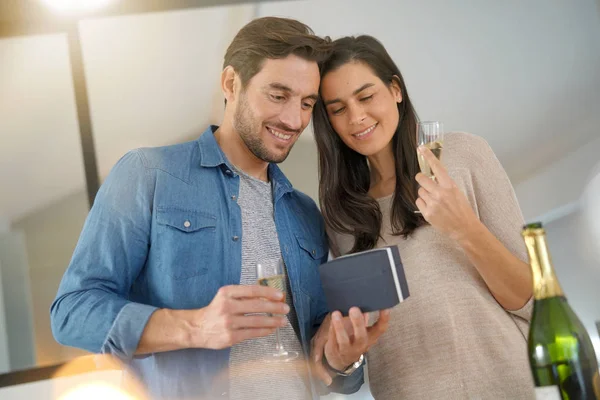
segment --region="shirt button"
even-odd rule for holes
[[[233,236],[232,239],[234,241],[238,241],[239,239],[239,237],[237,236]]]
[[[312,252],[313,255],[316,255],[316,250],[313,249]]]
[[[185,228],[189,228],[191,225],[190,221],[186,220],[183,225],[184,225]]]
[[[232,195],[231,198],[234,202],[237,198],[235,195]]]
[[[232,171],[228,169],[225,171],[226,174],[231,175],[232,173]]]

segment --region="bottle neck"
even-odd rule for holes
[[[523,236],[528,252],[533,279],[533,294],[535,299],[539,300],[554,297],[560,297],[564,296],[553,268],[551,259],[548,248],[544,231],[542,229],[528,230]]]

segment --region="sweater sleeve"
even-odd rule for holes
[[[520,233],[524,223],[524,219],[512,185],[504,169],[489,145],[483,138],[467,133],[457,132],[451,134],[453,143],[453,150],[459,152],[459,162],[469,169],[473,193],[471,198],[475,203],[475,208],[480,220],[495,237],[513,254],[519,259],[527,263],[527,255],[525,246]],[[531,297],[521,308],[507,311],[525,322],[530,322],[533,301]]]

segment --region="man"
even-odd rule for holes
[[[283,161],[308,123],[318,95],[319,81],[318,63],[328,55],[328,42],[313,35],[311,29],[297,21],[270,17],[252,21],[239,32],[226,52],[221,82],[226,104],[224,119],[219,127],[212,126],[196,141],[178,145],[130,151],[114,167],[97,196],[50,312],[54,337],[63,344],[113,355],[125,361],[155,398],[305,399],[318,397],[316,382],[300,368],[308,369],[309,343],[327,314],[317,266],[325,260],[328,252],[322,219],[313,200],[295,190],[275,164]],[[358,390],[363,381],[359,357],[385,329],[386,320],[367,330],[360,312],[354,314],[349,336],[338,318],[322,324],[317,336],[331,378],[333,390],[348,393]],[[256,286],[256,264],[281,259],[285,262],[289,297],[274,288]],[[275,349],[274,329],[279,327],[284,348],[300,353],[298,363],[264,363]],[[324,367],[319,361],[316,370],[322,378]]]

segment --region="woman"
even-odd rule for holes
[[[483,139],[467,133],[446,133],[441,163],[427,150],[423,153],[435,173],[436,181],[419,173],[416,142],[417,116],[409,98],[401,73],[381,44],[370,36],[336,39],[332,56],[322,66],[321,99],[314,112],[314,128],[319,154],[320,203],[329,232],[332,251],[335,256],[395,244],[399,248],[411,294],[408,300],[393,309],[388,330],[369,351],[368,364],[371,391],[376,399],[526,399],[534,397],[533,385],[528,365],[525,336],[531,311],[532,282],[520,233],[523,219],[510,182],[493,152]]]

